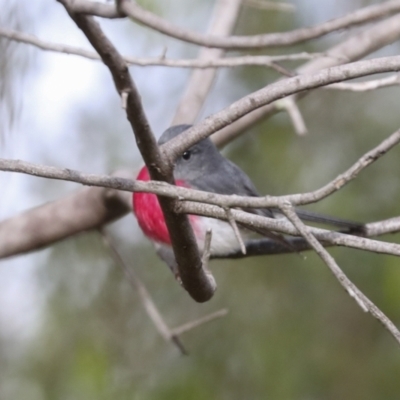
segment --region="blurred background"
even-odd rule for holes
[[[364,313],[342,289],[319,258],[308,252],[306,260],[293,254],[240,260],[214,261],[211,266],[219,286],[214,298],[206,304],[195,304],[178,285],[138,228],[131,214],[108,228],[120,251],[144,281],[171,328],[224,307],[229,309],[229,316],[204,325],[181,336],[191,356],[181,356],[176,348],[162,339],[143,310],[138,297],[114,263],[97,233],[83,234],[36,253],[0,261],[0,396],[1,400],[84,399],[307,399],[399,399],[400,348],[378,322]],[[143,164],[108,71],[101,63],[76,57],[46,52],[0,38],[0,156],[94,173],[108,173],[121,168],[136,170]],[[269,118],[223,150],[250,175],[261,193],[277,195],[313,190],[329,181],[398,128],[399,88],[389,88],[367,93],[316,91],[299,104],[310,133],[304,137],[296,136],[286,113]],[[360,221],[373,221],[400,215],[399,149],[394,149],[341,191],[310,209]],[[398,326],[400,322],[400,266],[397,258],[347,249],[334,249],[330,251],[347,274]],[[27,0],[1,0],[0,25],[36,35],[42,39],[91,49],[85,38],[56,1],[37,0],[34,7]],[[243,6],[235,33],[242,34],[282,31],[315,24],[378,1],[346,0],[293,0],[296,12],[266,11]],[[169,125],[191,71],[161,67],[134,68],[130,68],[142,96],[144,106],[154,131],[161,134]],[[58,199],[80,188],[76,184],[0,172],[0,219],[6,219],[27,209]],[[100,21],[102,27],[124,55],[158,57],[167,48],[168,58],[195,58],[198,48],[168,38],[128,21]],[[207,116],[280,77],[276,72],[258,66],[221,70],[201,116]],[[205,32],[214,1],[143,0],[139,3],[174,23]],[[281,52],[322,51],[346,37],[345,31],[303,45],[287,48]],[[372,55],[398,54],[398,42]],[[399,234],[386,238],[398,242]]]

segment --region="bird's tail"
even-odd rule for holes
[[[330,216],[313,212],[306,210],[296,208],[296,212],[300,219],[311,222],[319,223],[333,226],[344,229],[349,233],[356,233],[360,234],[364,233],[365,229],[365,224],[357,222]]]

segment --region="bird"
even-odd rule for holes
[[[206,138],[189,148],[175,161],[173,174],[176,185],[218,194],[247,196],[256,197],[260,196],[249,176],[237,165],[222,155],[211,139]],[[133,210],[139,225],[144,234],[153,242],[160,257],[165,261],[177,277],[178,271],[171,244],[171,240],[157,196],[154,194],[142,192],[133,192]],[[195,215],[189,215],[189,221],[194,232],[199,251],[203,252],[205,237],[207,230],[212,230],[212,239],[210,247],[211,257],[222,258],[240,249],[240,243],[236,234],[229,223],[218,219]],[[345,220],[308,211],[296,209],[297,215],[303,220],[331,225],[351,231],[362,231],[364,224]],[[162,145],[191,127],[192,125],[183,124],[170,127],[162,134],[158,141],[158,145]],[[246,211],[272,218],[276,218],[279,214],[279,210],[267,208],[261,209],[246,209]],[[147,181],[151,179],[147,168],[145,165],[138,174],[137,180]],[[257,231],[262,234],[278,241],[285,243],[284,237],[273,232]],[[251,237],[251,232],[247,229],[240,228],[241,236],[245,240]]]

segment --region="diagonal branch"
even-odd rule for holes
[[[298,74],[314,72],[322,69],[352,61],[358,60],[389,44],[393,43],[400,38],[400,15],[396,15],[364,30],[354,35],[328,50],[326,53],[328,57],[316,59],[305,64],[297,70]],[[247,131],[252,126],[260,121],[270,117],[281,110],[276,101],[258,109],[250,113],[214,134],[212,138],[214,142],[217,146],[221,147]],[[304,92],[295,97],[302,98],[310,92]]]
[[[367,297],[360,291],[356,285],[352,283],[338,265],[332,256],[328,253],[311,232],[308,227],[304,225],[293,209],[289,202],[283,202],[280,208],[286,216],[325,263],[339,282],[348,293],[357,303],[363,311],[371,313],[377,320],[381,322],[384,326],[391,334],[400,346],[400,332],[390,319]]]
[[[171,162],[193,145],[201,140],[206,138],[215,132],[237,120],[241,117],[258,108],[282,98],[302,91],[312,89],[334,83],[372,74],[387,72],[391,72],[400,70],[400,56],[393,56],[361,61],[348,64],[324,69],[313,73],[309,73],[282,80],[271,84],[235,102],[223,110],[207,118],[195,126],[185,131],[180,135],[172,139],[163,145],[163,153],[170,157]]]
[[[124,259],[118,250],[114,242],[109,234],[103,230],[98,230],[106,246],[109,248],[111,256],[115,263],[117,265],[121,268],[127,280],[133,289],[136,290],[148,316],[152,321],[157,330],[164,339],[165,341],[173,343],[183,355],[189,354],[180,339],[179,335],[194,329],[204,324],[227,315],[228,311],[224,309],[211,313],[193,321],[188,322],[175,328],[170,329],[159,311],[146,287],[133,268],[128,266],[128,264]]]
[[[392,148],[400,143],[400,130],[397,130],[377,146],[365,154],[345,172],[339,175],[333,180],[321,188],[313,192],[296,195],[290,195],[286,197],[287,201],[292,202],[298,205],[303,204],[315,202],[320,200],[339,190],[352,180],[356,178],[360,172],[384,155]],[[302,202],[306,200],[306,203]]]
[[[44,204],[21,213],[15,216],[0,222],[0,259],[37,250],[47,247],[61,240],[101,227],[121,218],[131,211],[131,201],[129,193],[110,189],[103,187],[85,187],[55,201]],[[130,176],[125,172],[119,171],[112,175],[118,180],[117,176]]]
[[[172,166],[162,155],[159,150],[144,111],[138,91],[129,73],[126,63],[109,40],[103,33],[99,25],[93,18],[74,13],[71,9],[71,4],[69,0],[58,0],[66,9],[70,16],[86,36],[110,71],[119,94],[128,93],[126,104],[127,117],[135,134],[137,144],[152,178],[173,183]],[[194,235],[186,215],[175,215],[172,210],[175,200],[159,197],[160,203],[170,235],[173,248],[182,281],[184,287],[195,300],[200,302],[209,300],[215,291],[215,287],[203,270],[200,257]]]
[[[153,323],[159,333],[164,339],[165,341],[170,342],[177,346],[178,350],[184,355],[188,354],[188,353],[180,339],[179,335],[171,331],[162,316],[160,312],[156,306],[147,289],[136,273],[133,268],[129,268],[127,264],[117,249],[112,239],[108,233],[103,230],[99,230],[99,232],[102,237],[104,243],[110,251],[111,256],[116,265],[120,267],[129,283],[137,292],[147,314]]]
[[[219,318],[226,316],[228,314],[228,310],[226,309],[222,309],[220,310],[205,316],[198,319],[184,324],[172,329],[172,332],[176,335],[180,335],[189,331],[205,323],[207,323]]]

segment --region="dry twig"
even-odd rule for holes
[[[316,71],[333,66],[360,59],[385,46],[394,42],[400,38],[400,13],[384,20],[362,31],[357,33],[326,51],[327,57],[310,61],[296,70],[299,75]],[[276,102],[262,107],[242,117],[233,123],[213,134],[212,139],[217,146],[222,147],[242,134],[248,131],[248,129],[257,123],[273,115],[280,110]],[[303,92],[296,98],[303,98],[308,92]]]
[[[396,0],[389,1],[382,4],[369,6],[358,10],[343,17],[334,19],[310,28],[302,28],[287,32],[279,33],[273,33],[250,36],[232,36],[228,37],[210,36],[198,33],[193,31],[178,27],[164,19],[146,10],[130,0],[121,0],[117,2],[119,12],[125,14],[131,18],[157,31],[177,39],[206,47],[222,48],[231,50],[236,49],[252,49],[291,45],[303,42],[312,39],[318,38],[329,33],[372,21],[400,11],[400,1]],[[74,8],[78,9],[78,3]]]
[[[334,259],[324,248],[315,237],[309,229],[300,219],[296,214],[289,202],[283,202],[280,208],[286,216],[293,224],[299,232],[316,252],[325,263],[339,282],[348,293],[357,303],[363,311],[368,312],[381,322],[384,326],[391,334],[400,346],[400,332],[390,319],[367,297],[358,289],[343,272]]]
[[[193,190],[154,181],[149,182],[135,181],[117,177],[86,174],[74,170],[43,166],[16,160],[8,160],[0,159],[0,170],[12,172],[17,172],[54,179],[60,179],[88,185],[110,188],[118,190],[151,192],[161,196],[169,196],[173,198],[196,201],[219,206],[212,209],[205,209],[206,204],[198,206],[194,205],[189,209],[180,205],[181,212],[194,213],[208,212],[208,216],[227,219],[225,209],[230,207],[259,208],[277,207],[283,201],[288,201],[292,204],[299,205],[318,201],[328,196],[338,190],[357,176],[362,170],[375,161],[400,142],[400,130],[391,135],[376,147],[364,155],[346,171],[321,188],[307,193],[275,197],[269,196],[254,198],[239,196],[227,196]],[[65,214],[66,210],[73,209],[73,214],[79,217],[79,224],[73,224],[69,221],[69,236],[80,231],[99,227],[106,215],[111,220],[127,212],[126,200],[122,201],[123,207],[111,208],[111,212],[101,208],[102,202],[93,209],[89,200],[88,207],[82,207],[86,203],[81,203],[79,210],[83,210],[84,216],[77,212],[75,195],[69,203],[62,202],[63,208],[53,203],[54,212],[62,208],[61,219],[53,216],[52,221],[60,220],[60,224],[51,225],[51,231],[43,222],[42,213],[46,218],[48,207],[43,211],[28,211],[26,217],[23,213],[18,224],[6,220],[0,223],[0,257],[5,257],[28,251],[35,250],[65,237],[65,231],[60,231],[59,226],[64,226],[64,214],[69,218],[69,213]],[[397,221],[385,225],[389,230],[372,227],[366,229],[366,234],[373,236],[387,232],[398,231]],[[343,243],[340,236],[335,236],[334,240],[330,238],[331,244],[340,245],[350,245],[357,248],[364,239],[356,238],[356,243],[348,244],[349,236]],[[370,250],[395,254],[395,250],[388,244],[377,246],[367,246]],[[37,226],[45,227],[43,234],[36,227],[34,240],[26,232],[30,224]],[[114,196],[107,197],[109,206],[121,203],[120,196],[116,197],[119,192],[114,192]],[[264,227],[274,230],[279,230],[278,226],[273,226],[277,221],[264,221]],[[96,192],[92,194],[103,196],[103,192]],[[33,212],[36,217],[29,216]],[[18,237],[17,242],[11,240]]]
[[[129,267],[117,249],[112,239],[108,233],[103,230],[99,230],[100,234],[105,244],[110,251],[110,253],[116,265],[120,267],[129,283],[137,292],[147,314],[162,337],[168,342],[172,342],[182,354],[186,355],[188,353],[180,339],[179,335],[169,329],[161,314],[144,284],[140,279],[132,267]]]
[[[296,6],[292,4],[279,1],[279,2],[274,1],[258,0],[244,0],[243,3],[246,6],[253,7],[262,10],[274,10],[288,12],[293,12],[296,10]]]
[[[172,332],[177,335],[180,335],[189,331],[205,323],[210,322],[218,318],[224,317],[228,314],[228,310],[226,309],[222,309],[220,310],[215,312],[198,319],[188,323],[184,324],[172,329]]]
[[[160,334],[164,339],[165,341],[173,343],[183,355],[187,355],[188,353],[179,336],[184,333],[194,329],[204,324],[227,315],[228,311],[224,309],[217,311],[193,321],[188,322],[170,330],[160,311],[159,311],[146,287],[132,267],[128,267],[128,263],[124,259],[118,250],[110,235],[103,230],[98,230],[103,240],[103,241],[110,251],[111,256],[117,266],[121,268],[127,280],[135,291],[136,290],[147,314]]]
[[[344,172],[322,187],[314,191],[305,193],[280,196],[267,196],[253,197],[234,195],[224,195],[190,189],[161,182],[153,181],[146,182],[105,175],[86,174],[79,171],[39,165],[18,160],[12,160],[0,159],[0,170],[4,171],[24,173],[31,175],[80,183],[85,185],[98,186],[133,192],[137,191],[153,193],[162,196],[176,199],[194,201],[218,206],[225,209],[234,207],[249,208],[265,208],[278,207],[284,201],[288,201],[294,205],[303,205],[319,201],[339,190],[345,185],[357,177],[360,172],[385,154],[400,142],[400,129],[391,135],[374,148],[365,154]]]
[[[400,74],[394,74],[384,78],[373,80],[366,81],[362,82],[342,82],[330,85],[325,88],[326,89],[342,90],[358,92],[365,92],[387,87],[396,86],[400,85]]]
[[[254,65],[252,66],[257,66],[275,68],[274,63],[278,62],[289,61],[309,60],[329,56],[324,53],[315,53],[301,52],[292,54],[253,56],[248,55],[222,58],[215,58],[205,57],[193,59],[169,59],[165,57],[150,58],[146,58],[123,56],[124,61],[130,66],[160,66],[178,68],[203,69],[229,68]],[[55,43],[45,41],[33,35],[10,29],[0,28],[0,37],[37,47],[41,50],[70,55],[74,55],[96,61],[101,61],[101,57],[95,52],[78,47],[65,44]]]

